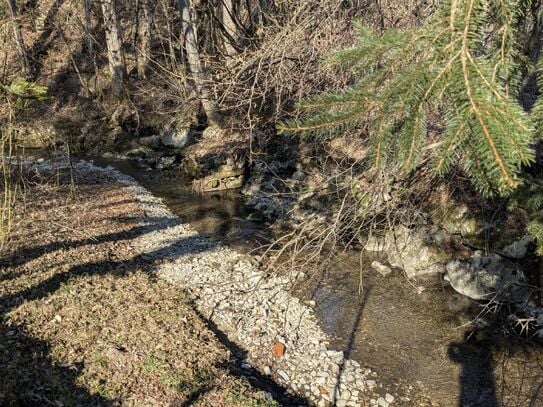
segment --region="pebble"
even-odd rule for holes
[[[349,400],[351,399],[351,395],[350,391],[346,390],[341,391],[340,395],[340,399],[345,400]]]
[[[278,370],[277,373],[284,381],[288,382],[290,379],[289,375],[283,370]]]
[[[389,405],[389,404],[383,397],[379,397],[377,401],[377,405],[380,407],[388,407]]]
[[[386,393],[385,398],[388,403],[393,403],[393,402],[395,399],[396,398],[392,395],[388,393]]]

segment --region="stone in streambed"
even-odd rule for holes
[[[392,272],[391,268],[377,261],[373,261],[371,264],[372,269],[376,271],[384,277],[386,277],[392,273]]]

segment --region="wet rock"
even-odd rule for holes
[[[404,226],[399,226],[393,230],[387,231],[383,237],[373,236],[365,242],[364,250],[375,252],[382,252],[386,253],[390,264],[402,268],[408,277],[412,278],[427,274],[441,273],[445,271],[445,264],[451,259],[451,255],[434,242],[431,238],[433,235],[431,230],[422,228],[419,230],[411,230]]]
[[[245,205],[252,208],[262,214],[263,218],[272,219],[277,217],[283,213],[283,208],[282,204],[279,199],[261,195],[258,195],[246,201]]]
[[[502,248],[501,253],[508,257],[512,258],[521,259],[525,257],[527,253],[528,249],[528,245],[534,241],[533,237],[529,235],[526,235],[520,239]]]
[[[392,272],[391,268],[377,261],[373,261],[371,264],[372,269],[376,271],[384,277],[385,277],[391,274]]]
[[[244,174],[244,169],[240,168],[236,168],[230,165],[226,164],[221,166],[209,175],[203,178],[194,180],[192,184],[193,190],[201,193],[204,192],[218,191],[241,188],[245,179]]]
[[[158,162],[156,166],[157,169],[166,169],[170,168],[175,164],[176,158],[177,157],[161,157]]]
[[[126,151],[125,156],[128,158],[132,158],[141,159],[149,156],[152,154],[152,150],[149,147],[145,146],[140,146]]]
[[[175,148],[182,148],[187,146],[193,139],[193,133],[190,127],[181,127],[173,126],[172,128],[165,132],[163,136],[159,139],[164,146]]]
[[[519,288],[518,283],[523,280],[523,275],[505,266],[500,257],[496,255],[490,256],[483,256],[478,251],[470,261],[466,261],[454,260],[449,262],[446,267],[447,272],[444,279],[449,282],[452,288],[459,293],[475,300],[491,300],[498,296],[502,296],[508,294],[519,294]]]

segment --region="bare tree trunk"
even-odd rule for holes
[[[233,0],[222,0],[222,22],[226,35],[223,36],[223,41],[225,49],[226,55],[230,57],[236,55],[237,51],[233,44],[235,42],[239,39],[238,31],[236,23],[234,20],[234,13],[235,13]]]
[[[114,97],[122,98],[124,87],[125,67],[118,21],[115,9],[115,0],[102,0],[102,8],[104,20],[108,58],[111,75],[111,83],[112,93]]]
[[[139,78],[145,78],[148,62],[151,58],[151,42],[152,20],[152,16],[150,0],[140,0],[138,10],[138,26],[137,28],[138,32],[137,53],[137,69]]]
[[[87,41],[87,48],[88,54],[92,59],[94,56],[94,46],[93,39],[91,33],[92,22],[90,9],[91,7],[91,0],[83,0],[84,11],[84,15],[85,33]]]
[[[29,75],[31,71],[26,48],[24,42],[18,17],[16,2],[15,0],[7,0],[7,4],[10,11],[14,33],[15,38],[19,54],[20,54],[22,65],[23,63],[23,72],[25,76]]]
[[[185,46],[189,67],[204,110],[210,124],[218,124],[219,120],[219,116],[215,104],[210,98],[210,94],[202,67],[194,30],[190,12],[190,7],[189,0],[178,0],[178,6],[181,13]]]

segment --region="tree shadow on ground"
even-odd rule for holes
[[[50,357],[51,347],[47,342],[33,337],[25,331],[23,327],[8,324],[4,316],[0,321],[0,369],[1,373],[0,386],[0,406],[52,406],[56,405],[109,406],[113,403],[99,395],[91,394],[84,388],[77,384],[77,379],[84,367],[79,364],[65,367],[56,365]]]
[[[94,275],[114,275],[120,278],[143,268],[149,271],[151,278],[155,278],[156,265],[166,259],[172,260],[201,253],[212,249],[219,245],[195,234],[174,240],[163,246],[132,258],[126,261],[112,261],[108,260],[86,263],[75,266],[65,273],[57,274],[31,286],[14,293],[8,294],[0,298],[0,366],[3,376],[0,382],[0,404],[17,406],[44,405],[58,405],[59,401],[65,405],[111,405],[112,401],[100,396],[91,394],[76,383],[83,366],[60,367],[55,365],[50,357],[50,346],[44,341],[34,338],[25,332],[24,327],[10,324],[6,317],[9,312],[26,302],[46,298],[58,290],[63,284],[75,278]],[[136,238],[148,233],[167,229],[182,224],[179,220],[167,217],[147,218],[145,224],[121,233],[106,234],[95,239],[84,239],[74,242],[57,243],[33,248],[26,253],[19,253],[24,259],[33,258],[60,248],[88,246],[91,250],[93,245],[103,242],[113,242]],[[290,398],[286,393],[286,389],[275,383],[271,379],[258,374],[256,370],[245,373],[235,368],[228,368],[233,375],[247,377],[256,388],[270,389],[276,398],[286,400],[285,405],[299,405],[304,403]],[[207,321],[223,345],[231,349],[236,347],[220,330]],[[208,390],[200,389],[192,397],[195,401]],[[236,355],[244,351],[237,347]]]
[[[233,360],[220,366],[236,376],[245,377],[249,383],[260,390],[270,393],[277,402],[284,406],[309,406],[308,402],[301,397],[287,393],[284,387],[274,381],[254,368],[246,365],[247,355],[248,352],[240,347],[234,342],[229,339],[225,333],[221,331],[215,323],[198,312],[199,317],[205,322],[207,327],[214,333],[219,340],[231,353]]]

